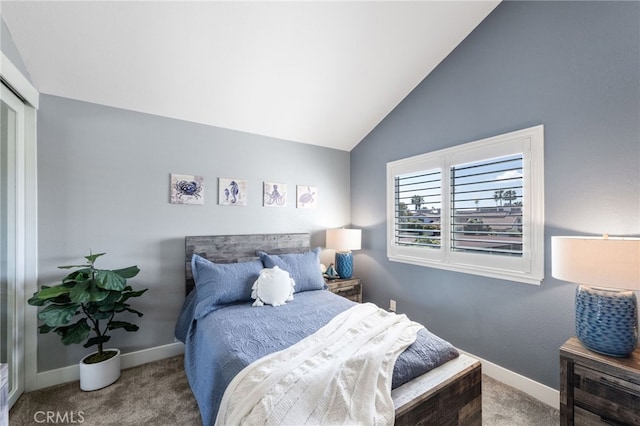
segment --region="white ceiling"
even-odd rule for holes
[[[0,11],[37,89],[43,93],[289,140],[350,151],[496,7],[499,1],[284,2],[142,1],[1,1]]]

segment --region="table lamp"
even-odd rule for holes
[[[353,271],[353,258],[351,250],[357,250],[361,249],[361,229],[346,229],[326,229],[326,246],[327,248],[336,250],[335,259],[335,268],[340,278],[346,279],[351,278]]]
[[[627,238],[609,237],[605,234],[601,237],[576,237],[556,236],[552,237],[552,276],[559,279],[574,282],[579,284],[576,290],[575,307],[576,335],[585,347],[593,351],[614,357],[626,357],[636,349],[638,335],[637,299],[633,290],[640,290],[640,238]]]

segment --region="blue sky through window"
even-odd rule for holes
[[[455,210],[462,209],[466,210],[519,205],[522,201],[522,174],[523,162],[521,153],[504,157],[452,166],[452,185],[454,192],[452,198]],[[414,196],[422,197],[419,210],[432,209],[441,209],[441,178],[442,174],[439,168],[427,171],[410,173],[398,176],[398,202],[404,203],[410,210],[415,210]]]

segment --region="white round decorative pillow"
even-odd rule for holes
[[[258,278],[253,285],[251,297],[256,300],[252,306],[262,306],[265,304],[276,306],[283,305],[287,301],[293,300],[293,296],[295,283],[288,272],[281,269],[276,265],[272,268],[266,268],[262,270]]]

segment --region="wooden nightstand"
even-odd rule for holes
[[[619,358],[602,355],[586,349],[577,338],[572,337],[560,349],[560,424],[582,426],[607,424],[620,425],[640,425],[640,350],[636,349],[629,358]]]
[[[342,296],[355,302],[362,303],[362,281],[358,278],[351,278],[349,279],[345,279],[325,280],[328,286],[330,291],[338,295]]]

